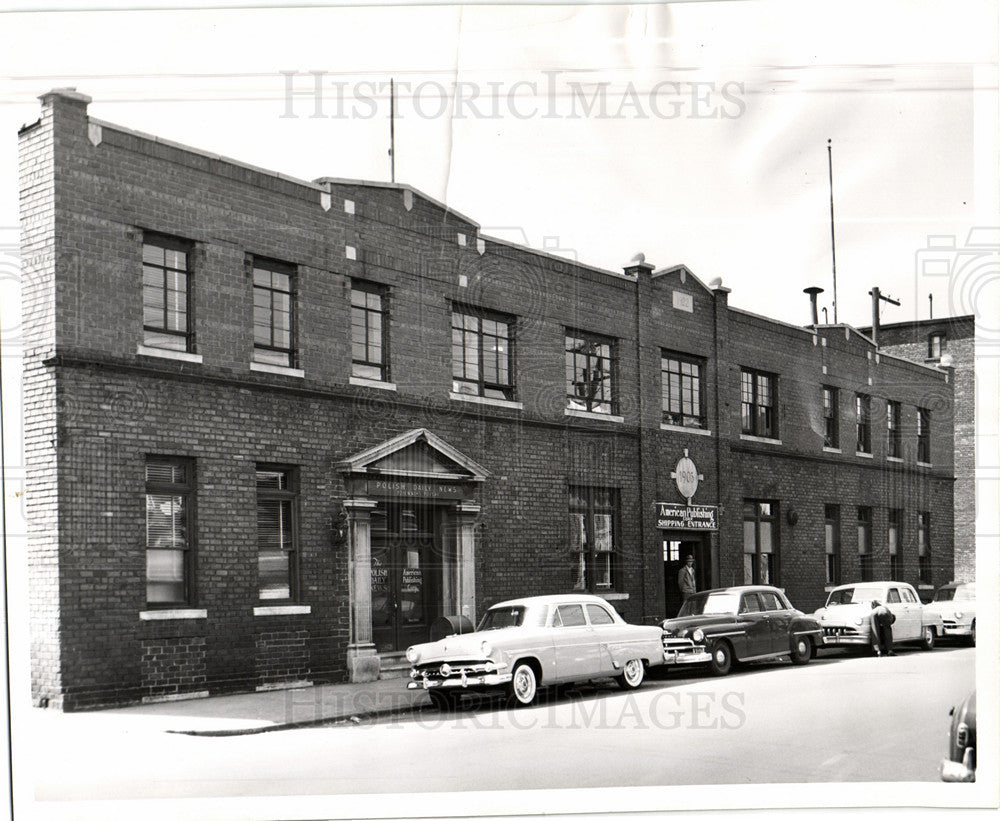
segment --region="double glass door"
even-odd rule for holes
[[[435,523],[434,508],[396,505],[382,505],[372,515],[371,571],[373,640],[379,653],[403,651],[410,645],[427,641],[431,617],[440,609],[437,576],[434,572]]]

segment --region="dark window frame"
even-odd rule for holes
[[[570,589],[581,592],[595,593],[599,591],[612,592],[617,589],[619,572],[621,530],[620,493],[618,488],[574,484],[569,486],[568,508],[570,533],[568,539],[572,573]],[[610,550],[598,550],[596,515],[610,515]],[[606,557],[608,584],[598,583],[599,558],[603,563]],[[583,515],[583,540],[580,544],[578,527],[579,515]],[[607,502],[597,497],[607,495]],[[575,503],[575,497],[582,500],[582,504]]]
[[[947,340],[947,334],[941,331],[935,331],[928,334],[928,359],[940,359],[943,354],[946,350]]]
[[[146,607],[157,609],[170,609],[192,605],[196,595],[194,577],[196,538],[196,526],[195,509],[197,486],[196,464],[194,458],[147,454],[144,461],[144,496],[146,529],[145,548],[147,563],[145,576],[146,582]],[[157,496],[181,497],[184,534],[183,546],[152,545],[149,523],[150,513],[150,497]],[[172,599],[150,598],[150,590],[155,583],[150,580],[149,567],[150,551],[161,551],[172,550],[182,552],[181,571],[182,596]],[[156,466],[183,470],[183,479],[179,481],[166,481],[150,478],[150,468]]]
[[[141,249],[143,324],[143,344],[149,347],[191,353],[195,350],[193,286],[194,282],[194,269],[192,264],[195,247],[193,242],[179,237],[151,232],[144,232]],[[171,275],[178,277],[184,283],[183,329],[170,328],[171,320],[170,295],[178,291],[169,287]],[[184,268],[169,264],[167,255],[172,252],[184,254]],[[147,311],[160,309],[162,313],[162,324],[147,323]],[[149,260],[147,248],[161,251],[162,261]],[[159,283],[147,283],[148,269],[159,272]],[[155,292],[159,292],[163,307],[150,303],[148,297]],[[179,340],[180,347],[166,343],[172,339]]]
[[[575,410],[574,404],[583,403],[586,412],[616,415],[619,407],[618,396],[618,342],[615,338],[571,328],[566,328],[564,338],[567,408]],[[600,364],[606,360],[607,366],[595,367],[595,363]],[[588,374],[597,374],[595,378],[588,378]],[[584,368],[578,368],[582,361]]]
[[[661,355],[661,421],[665,424],[703,430],[707,428],[706,397],[704,377],[706,362],[703,358],[662,350]]]
[[[835,449],[840,449],[839,428],[840,419],[839,398],[839,389],[825,384],[822,389],[824,406],[823,414],[824,420],[824,447]]]
[[[901,431],[902,403],[888,399],[886,407],[887,455],[892,458],[903,458]]]
[[[250,261],[253,298],[254,361],[260,364],[275,365],[281,367],[295,368],[297,363],[297,269],[295,265],[262,257],[253,257]],[[275,315],[281,311],[276,310],[275,301],[276,295],[285,295],[288,301],[288,346],[283,346],[275,342],[276,331],[280,332],[286,330],[278,327],[275,321]],[[268,321],[266,326],[257,322],[258,301],[258,295],[267,294]],[[258,328],[267,327],[269,341],[265,343],[258,340]],[[275,274],[279,277],[287,277],[287,290],[275,286]],[[270,281],[267,285],[258,283],[258,272],[267,273]],[[270,361],[266,358],[269,354],[273,359],[284,358],[284,362]]]
[[[842,547],[840,521],[840,505],[827,504],[824,511],[824,535],[826,559],[826,585],[837,585],[841,583],[841,553]]]
[[[301,553],[299,527],[299,469],[295,466],[282,464],[258,463],[255,467],[255,497],[257,555],[258,561],[257,594],[258,601],[265,603],[293,603],[299,601]],[[288,596],[262,596],[260,569],[261,553],[261,542],[260,523],[262,503],[278,503],[279,507],[287,505],[289,521],[288,549],[284,550],[284,539],[280,540],[282,551],[288,553]],[[285,480],[285,488],[261,487],[261,474],[280,474]],[[279,522],[284,514],[279,515]]]
[[[874,577],[874,549],[872,540],[873,536],[873,508],[869,506],[858,506],[857,511],[858,550],[860,570],[860,579],[864,582],[872,581]]]
[[[927,464],[931,463],[930,440],[930,411],[925,408],[917,408],[917,461]]]
[[[380,284],[362,280],[352,279],[350,283],[351,316],[350,325],[352,360],[352,377],[374,381],[391,382],[390,355],[390,310],[389,287]],[[379,316],[378,345],[372,344],[373,316]],[[364,330],[364,342],[355,341],[355,331],[359,328]],[[355,294],[364,294],[364,305],[354,305]],[[364,346],[364,355],[360,357],[356,355],[356,346]],[[377,308],[369,305],[369,297],[375,297],[378,301]],[[372,353],[376,348],[379,352],[378,357],[373,357]],[[376,378],[370,375],[377,371]]]
[[[887,548],[889,556],[890,579],[894,581],[902,581],[902,555],[904,510],[899,508],[890,508],[888,512],[887,525]]]
[[[744,532],[742,548],[742,554],[744,558],[744,571],[743,576],[745,584],[763,584],[780,586],[780,505],[776,500],[762,499],[744,499],[743,508],[743,520]],[[761,536],[763,523],[770,524],[772,550],[768,551],[763,550]],[[754,552],[747,551],[747,526],[751,522],[754,526]],[[747,556],[753,556],[749,579],[747,575],[746,560]],[[766,577],[762,572],[763,556],[768,556]],[[770,512],[765,513],[763,509],[765,505],[770,507]],[[753,514],[748,516],[748,508],[752,508]]]
[[[454,302],[451,307],[452,376],[453,392],[504,401],[515,401],[517,396],[515,372],[516,327],[518,322],[514,316]],[[506,335],[487,331],[486,323],[504,327]],[[475,358],[470,357],[470,339],[475,341]],[[506,342],[506,351],[501,351],[501,344]],[[492,360],[492,368],[487,368],[488,360]],[[506,369],[506,382],[501,378]],[[493,347],[489,343],[490,339],[494,341]],[[497,377],[489,380],[488,375]],[[460,351],[462,358],[456,358]]]
[[[917,515],[917,541],[918,563],[918,578],[920,583],[932,584],[931,533],[931,517],[929,511],[920,511]]]
[[[856,393],[855,398],[856,426],[856,452],[867,454],[872,454],[871,433],[872,410],[871,410],[872,398],[869,394]]]
[[[773,373],[742,366],[740,383],[741,401],[741,432],[746,435],[770,439],[779,439],[778,388],[778,376]]]

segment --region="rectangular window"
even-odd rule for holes
[[[777,585],[779,581],[778,518],[778,506],[776,502],[752,500],[745,500],[743,511],[744,537],[743,542],[744,572],[744,583]]]
[[[255,362],[291,368],[295,366],[295,353],[293,348],[294,330],[294,268],[285,264],[258,259],[253,261],[254,345],[253,358]]]
[[[824,415],[824,447],[835,449],[840,448],[839,437],[839,392],[837,388],[824,385],[823,389]]]
[[[613,589],[615,585],[616,561],[618,538],[618,493],[616,489],[571,486],[569,505],[569,533],[571,568],[571,583],[574,590],[596,591]]]
[[[777,438],[778,433],[775,390],[776,376],[748,369],[741,369],[741,393],[742,433],[767,438]]]
[[[858,453],[871,453],[871,397],[863,394],[856,394],[857,437],[856,448]]]
[[[163,457],[147,457],[145,468],[146,545],[146,600],[149,605],[181,605],[190,603],[192,595],[191,575],[192,571],[194,476],[194,466],[192,460]]]
[[[931,561],[930,512],[918,512],[917,517],[918,576],[919,582],[928,584],[932,584]]]
[[[351,280],[351,331],[352,353],[352,376],[382,382],[390,382],[389,363],[389,323],[387,290],[381,285]]]
[[[890,509],[888,513],[888,527],[887,534],[890,568],[890,579],[897,581],[902,580],[902,560],[901,549],[903,532],[902,528],[903,514],[902,509]]]
[[[191,244],[175,238],[148,235],[143,244],[142,254],[143,274],[143,345],[183,352],[193,351],[191,312]]]
[[[701,361],[672,354],[663,353],[661,357],[662,397],[662,421],[667,424],[704,429],[706,425],[705,403],[703,387],[703,365]]]
[[[857,513],[858,552],[859,554],[861,581],[873,581],[872,523],[872,507],[858,506]]]
[[[928,358],[935,359],[940,359],[945,350],[946,338],[944,334],[940,333],[931,333],[928,338]]]
[[[454,392],[502,400],[511,400],[515,398],[513,358],[513,338],[514,318],[487,312],[455,307],[452,312],[452,371]]]
[[[258,595],[260,600],[291,600],[295,598],[297,572],[296,493],[295,471],[291,469],[258,465],[256,470],[258,570]]]
[[[831,585],[840,584],[840,562],[841,546],[840,523],[840,509],[838,505],[825,505],[825,540],[826,562],[826,584]]]
[[[568,331],[565,338],[565,355],[568,407],[572,409],[608,414],[616,413],[616,402],[614,378],[616,343],[611,339],[581,332]]]
[[[901,413],[901,406],[899,402],[889,401],[887,404],[887,456],[902,459],[901,429],[900,431]]]
[[[917,413],[917,459],[919,462],[930,463],[931,459],[930,444],[930,411],[923,408],[918,408]]]

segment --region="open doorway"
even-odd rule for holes
[[[695,561],[694,569],[696,589],[700,591],[709,588],[711,576],[709,545],[703,533],[694,533],[678,532],[669,534],[663,541],[665,608],[665,618],[676,617],[682,603],[682,596],[678,580],[680,572],[684,566],[688,555],[693,556]]]

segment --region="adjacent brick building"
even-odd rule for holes
[[[41,119],[20,131],[33,692],[34,703],[70,709],[387,675],[407,645],[424,639],[441,616],[477,618],[488,605],[511,596],[584,589],[606,596],[632,622],[655,622],[677,608],[676,572],[686,553],[695,554],[699,587],[767,580],[784,588],[800,609],[816,608],[832,582],[890,575],[930,588],[953,578],[952,371],[890,356],[848,325],[795,327],[731,308],[721,281],[705,285],[683,265],[657,270],[640,257],[618,274],[483,237],[476,223],[405,185],[325,179],[303,182],[89,118],[85,95],[59,89],[43,96]]]

